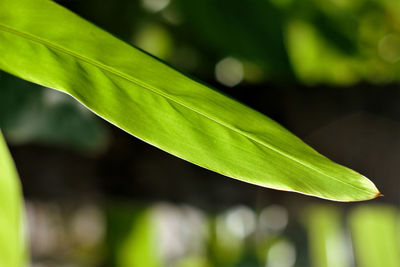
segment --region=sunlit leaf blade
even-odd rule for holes
[[[395,208],[388,206],[364,206],[357,209],[351,213],[350,220],[351,232],[357,266],[362,267],[371,267],[378,266],[393,267],[400,266],[400,243],[399,228],[400,230],[399,213]]]
[[[373,183],[358,173],[334,163],[319,154],[281,126],[265,116],[187,77],[148,55],[128,45],[51,1],[43,0],[0,0],[0,68],[24,79],[70,94],[98,115],[137,137],[176,156],[206,168],[243,181],[275,189],[293,191],[328,199],[342,201],[367,200],[375,197],[380,194]]]
[[[0,213],[0,267],[23,267],[26,263],[26,248],[25,237],[23,229],[23,208],[19,179],[11,157],[9,153],[5,142],[0,131]]]

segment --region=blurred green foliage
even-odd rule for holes
[[[261,210],[257,211],[241,205],[213,214],[208,213],[190,206],[161,203],[142,205],[114,202],[105,209],[105,239],[99,240],[102,250],[91,250],[86,253],[92,254],[101,253],[104,259],[91,264],[87,262],[85,266],[101,266],[102,261],[105,266],[127,267],[157,266],[190,267],[252,267],[256,266],[277,267],[309,266],[320,267],[339,267],[352,266],[365,267],[374,266],[397,267],[399,262],[400,226],[400,214],[398,209],[388,205],[374,206],[364,204],[351,209],[347,212],[333,205],[320,204],[300,209],[296,217],[288,219],[285,215],[288,211],[283,206],[271,205]],[[297,242],[292,231],[307,233],[308,239]],[[57,258],[57,253],[52,252],[52,257]],[[80,260],[74,259],[74,263],[79,264]]]
[[[395,208],[381,205],[377,206],[366,206],[358,208],[351,214],[350,223],[357,265],[361,267],[386,266],[391,267],[400,266],[400,219],[399,212]]]
[[[0,95],[0,127],[4,132],[8,140],[14,144],[39,143],[67,147],[78,150],[87,150],[97,151],[103,149],[107,139],[107,132],[102,122],[94,115],[68,96],[48,88],[43,87],[23,81],[3,72],[0,72],[0,82],[1,86]]]
[[[264,80],[283,82],[292,79],[293,73],[297,81],[308,84],[322,83],[338,85],[350,85],[358,82],[383,83],[399,81],[400,39],[400,4],[398,0],[376,1],[372,0],[346,1],[335,0],[327,1],[310,0],[302,1],[266,1],[254,0],[245,2],[241,1],[182,1],[179,9],[185,19],[185,27],[193,28],[192,34],[200,44],[213,49],[220,56],[232,55],[242,60],[251,62],[264,69]]]
[[[350,85],[358,82],[383,83],[399,81],[400,39],[400,2],[395,0],[379,1],[370,0],[348,1],[333,0],[329,1],[308,0],[304,1],[264,1],[254,0],[245,2],[241,1],[182,1],[180,11],[188,26],[194,29],[193,34],[200,44],[213,49],[221,56],[232,55],[242,60],[252,62],[263,69],[266,80],[282,82],[292,78],[293,72],[297,81],[308,84],[322,83],[338,85]]]
[[[159,240],[157,240],[157,233],[155,227],[155,222],[150,209],[144,207],[130,208],[126,206],[119,207],[112,207],[108,213],[108,218],[110,229],[108,237],[113,245],[113,249],[111,255],[111,266],[122,267],[138,266],[159,267],[163,266],[159,248]]]
[[[312,266],[319,267],[342,267],[351,266],[350,257],[351,259],[351,247],[345,239],[345,234],[342,225],[342,216],[340,213],[339,209],[332,205],[333,206],[320,206],[310,207],[308,211],[305,214],[305,219],[309,238],[310,254],[312,262]]]

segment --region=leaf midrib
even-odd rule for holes
[[[25,32],[13,28],[0,23],[0,30],[4,31],[43,45],[54,49],[90,64],[100,69],[104,70],[133,83],[139,86],[163,97],[192,111],[243,136],[255,142],[260,144],[277,153],[299,164],[325,176],[361,191],[369,193],[373,193],[370,191],[356,186],[327,174],[322,171],[311,166],[296,158],[289,155],[270,144],[262,141],[237,129],[232,126],[199,111],[161,92],[149,85],[129,75],[128,75],[102,63],[84,56],[53,43],[49,41]]]

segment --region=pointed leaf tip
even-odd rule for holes
[[[377,190],[371,182],[363,176],[333,162],[321,155],[279,124],[260,113],[176,71],[160,61],[121,41],[52,1],[44,0],[0,0],[0,69],[32,82],[64,92],[72,96],[99,116],[146,142],[185,160],[227,176],[264,187],[295,192],[336,201],[356,201],[369,199],[376,195]]]

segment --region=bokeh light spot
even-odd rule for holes
[[[266,267],[290,267],[294,266],[296,259],[296,252],[295,248],[292,243],[288,242],[290,241],[283,240],[275,244],[269,249],[267,257],[267,262]]]
[[[244,72],[243,68],[243,64],[237,59],[232,57],[228,57],[223,59],[216,64],[215,71],[215,76],[218,81],[226,86],[231,87],[233,87],[240,83],[243,79]]]
[[[171,55],[173,47],[173,41],[169,33],[165,28],[160,25],[156,24],[149,24],[142,27],[133,38],[133,43],[140,48],[162,59],[167,59]]]
[[[389,34],[385,36],[379,41],[378,48],[378,52],[381,58],[390,63],[395,63],[399,61],[400,59],[400,35],[398,34]]]
[[[288,212],[284,207],[276,205],[271,205],[263,210],[260,215],[259,220],[260,226],[270,231],[277,232],[283,231],[287,225],[288,221]]]
[[[170,1],[171,0],[142,0],[142,4],[143,8],[151,12],[158,12],[164,9],[169,5]]]
[[[244,238],[251,234],[255,229],[256,224],[255,215],[253,211],[247,207],[243,206],[240,206],[230,211],[229,211],[226,217],[226,224],[229,230],[236,236],[243,239]]]

